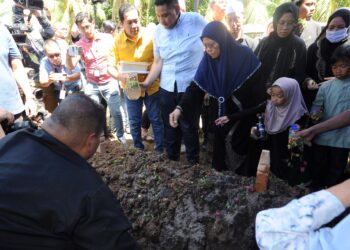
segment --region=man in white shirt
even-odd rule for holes
[[[157,17],[160,24],[156,28],[154,36],[154,62],[147,78],[142,84],[144,88],[148,88],[152,85],[156,78],[160,75],[160,103],[165,132],[164,139],[168,158],[172,160],[179,160],[181,143],[183,137],[186,148],[186,152],[187,160],[192,164],[197,163],[199,158],[199,149],[198,124],[190,124],[184,119],[180,121],[180,125],[176,128],[172,128],[169,123],[169,115],[177,105],[186,89],[192,80],[203,55],[203,49],[200,38],[202,31],[206,24],[206,22],[202,16],[197,13],[181,13],[178,0],[155,0],[155,8]]]

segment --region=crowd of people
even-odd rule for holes
[[[1,200],[12,200],[12,203],[0,203],[0,246],[14,247],[13,242],[18,242],[19,249],[24,245],[58,248],[70,244],[89,249],[118,249],[138,249],[137,245],[127,232],[130,225],[112,194],[92,170],[87,161],[95,152],[102,134],[106,135],[108,125],[121,145],[127,146],[125,134],[129,129],[135,149],[144,150],[145,132],[152,126],[156,154],[165,154],[169,160],[179,161],[182,143],[186,149],[186,159],[189,164],[198,164],[200,154],[200,116],[202,120],[204,143],[212,143],[212,167],[218,171],[230,171],[247,176],[255,176],[261,151],[267,148],[271,153],[271,173],[291,184],[307,186],[316,191],[341,183],[345,178],[350,146],[349,114],[350,106],[350,45],[349,41],[350,11],[347,7],[336,10],[329,18],[324,27],[312,19],[317,0],[295,0],[281,4],[274,11],[271,31],[263,38],[251,38],[243,32],[244,8],[242,1],[210,0],[206,18],[197,13],[187,12],[184,5],[175,0],[154,0],[155,10],[159,24],[142,28],[138,9],[134,5],[126,3],[119,8],[120,27],[111,21],[104,22],[99,32],[90,13],[81,12],[76,15],[71,33],[68,25],[60,22],[51,25],[42,11],[27,9],[17,2],[13,8],[15,22],[24,22],[30,29],[26,37],[26,45],[18,44],[5,26],[0,26],[1,38],[0,70],[3,74],[0,86],[0,119],[8,123],[29,117],[36,112],[34,97],[23,65],[33,68],[38,74],[37,80],[44,91],[46,107],[52,114],[38,131],[25,130],[13,133],[0,141],[2,184]],[[280,210],[261,213],[257,220],[257,243],[263,250],[285,245],[295,238],[281,235],[270,219],[292,210],[296,212],[301,206],[321,210],[312,204],[331,199],[336,207],[333,217],[348,207],[348,199],[343,199],[342,193],[348,181],[338,186],[292,203]],[[123,62],[149,64],[147,71],[130,73],[122,67]],[[130,79],[135,73],[139,95],[135,98],[125,95]],[[313,250],[322,245],[320,237],[328,237],[325,232],[309,241]],[[279,222],[284,227],[292,227],[296,216],[290,215],[283,217],[290,222]],[[309,236],[302,236],[292,244],[299,249]],[[108,107],[111,123],[106,125],[104,108],[99,103]],[[21,188],[8,190],[17,182],[26,184],[25,193]],[[34,238],[27,235],[27,228],[36,228],[31,233]],[[316,222],[309,230],[317,229],[321,222]],[[26,217],[21,224],[13,224],[21,217]],[[35,211],[25,202],[35,203]],[[213,141],[209,140],[208,134],[213,134]],[[275,228],[270,232],[265,225]]]

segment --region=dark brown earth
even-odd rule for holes
[[[106,154],[97,153],[92,160],[92,164],[114,193],[132,223],[132,234],[144,249],[257,249],[254,236],[255,217],[258,211],[268,208],[282,206],[295,197],[302,195],[303,190],[290,187],[282,181],[270,175],[269,190],[264,193],[254,193],[255,178],[245,178],[229,172],[220,173],[210,168],[208,164],[189,166],[182,162],[169,161],[150,152],[143,152],[130,149],[126,150],[117,145],[117,143],[108,141],[106,145]]]

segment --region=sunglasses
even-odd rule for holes
[[[47,56],[52,59],[52,58],[56,57],[60,57],[62,55],[59,53],[55,53],[53,54],[48,54]]]

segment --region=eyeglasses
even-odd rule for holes
[[[295,26],[295,23],[293,22],[294,23],[286,22],[283,21],[281,22],[276,23],[280,26],[284,26],[288,28],[291,28]]]
[[[217,43],[210,43],[206,44],[203,44],[204,48],[207,49],[214,49],[218,47],[220,45]]]
[[[51,59],[55,57],[59,57],[62,55],[59,53],[56,53],[52,54],[48,54],[47,56]]]

